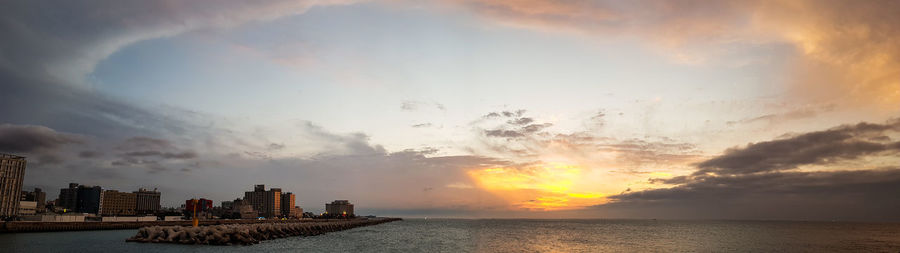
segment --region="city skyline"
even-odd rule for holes
[[[0,152],[27,157],[23,190],[40,188],[54,196],[71,181],[123,190],[160,189],[163,206],[178,206],[186,199],[205,197],[221,202],[242,197],[249,185],[264,184],[290,190],[300,207],[320,214],[331,200],[352,200],[356,213],[408,217],[505,218],[676,218],[900,221],[900,71],[900,19],[897,1],[686,1],[682,2],[548,1],[367,1],[337,0],[333,1],[267,1],[259,4],[240,1],[157,2],[12,2],[2,9],[0,56]]]

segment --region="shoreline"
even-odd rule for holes
[[[158,226],[186,226],[188,227],[192,225],[190,220],[182,221],[162,221],[122,222],[110,221],[106,222],[98,221],[72,222],[51,222],[29,221],[16,221],[0,222],[0,234],[9,233],[59,232],[74,231],[109,230],[138,229],[143,227]],[[284,223],[312,223],[342,221],[363,220],[368,218],[359,218],[355,219],[323,219],[301,220],[201,220],[199,225],[203,226],[226,225],[253,224],[264,224],[271,223],[275,224]]]

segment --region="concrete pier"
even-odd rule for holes
[[[125,240],[129,242],[161,243],[220,245],[247,245],[259,243],[260,241],[294,236],[312,236],[330,232],[345,230],[363,226],[367,226],[400,220],[399,218],[380,218],[374,219],[337,220],[324,222],[272,223],[256,224],[234,224],[193,227],[185,226],[154,226],[141,228],[136,235]]]

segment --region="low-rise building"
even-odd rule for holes
[[[157,212],[161,209],[160,200],[161,202],[161,196],[160,192],[155,189],[151,191],[141,188],[137,191],[132,192],[136,195],[135,213],[140,214],[153,214]]]
[[[100,214],[104,216],[135,216],[136,193],[121,192],[114,190],[108,190],[103,192],[101,210]]]
[[[19,201],[18,211],[18,215],[22,216],[25,215],[34,215],[36,214],[37,202],[33,201]]]
[[[22,193],[21,201],[33,201],[37,203],[35,209],[36,213],[44,213],[46,206],[46,193],[40,188],[34,188],[32,192],[24,191]]]
[[[326,203],[326,214],[332,216],[350,217],[354,216],[354,205],[347,200],[336,200],[331,203]]]

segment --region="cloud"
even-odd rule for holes
[[[415,111],[424,108],[433,108],[442,111],[446,111],[445,105],[435,102],[428,102],[408,100],[401,103],[401,110],[406,111]]]
[[[99,157],[103,155],[102,153],[94,151],[86,150],[87,151],[82,151],[78,153],[78,156],[82,158],[94,158]]]
[[[781,113],[768,114],[760,116],[733,121],[727,121],[725,125],[732,126],[743,124],[750,124],[762,122],[765,122],[769,124],[774,124],[787,121],[800,119],[813,118],[822,113],[833,111],[836,106],[832,104],[815,107],[805,107]]]
[[[851,160],[862,156],[890,152],[900,152],[900,142],[890,142],[884,139],[874,139],[870,137],[880,137],[887,132],[900,132],[900,121],[895,121],[884,124],[861,123],[854,125],[842,126],[822,131],[812,132],[777,140],[749,144],[745,147],[726,150],[723,155],[701,162],[696,166],[700,169],[694,174],[701,174],[711,172],[719,174],[743,174],[770,171],[789,170],[801,165],[830,163],[841,160]]]
[[[528,111],[524,110],[516,110],[514,111],[509,111],[491,112],[482,117],[485,119],[496,118],[502,117],[511,118],[516,118],[520,117],[526,113]],[[519,120],[521,119],[516,119]]]
[[[703,177],[674,187],[633,192],[610,196],[612,203],[596,207],[605,212],[633,212],[631,217],[687,218],[712,219],[722,218],[737,219],[804,219],[827,220],[841,219],[846,220],[900,220],[900,204],[897,200],[900,188],[896,187],[900,182],[900,168],[884,168],[875,170],[832,171],[820,172],[784,172],[713,177]]]
[[[881,142],[872,142],[870,137],[880,137],[891,132],[900,132],[900,121],[893,120],[883,124],[862,123],[837,127],[822,131],[805,133],[728,150],[723,154],[696,164],[696,172],[690,175],[665,178],[651,178],[648,183],[673,185],[672,187],[631,191],[609,196],[611,202],[596,206],[595,211],[614,217],[638,217],[710,219],[726,218],[731,219],[806,219],[829,220],[839,219],[854,220],[900,220],[897,214],[900,209],[896,196],[900,193],[900,167],[888,166],[872,169],[857,168],[853,163],[841,163],[841,161],[858,161],[865,156],[869,159],[892,161],[900,150],[900,144],[889,142],[890,138],[874,138]],[[824,165],[824,169],[808,171],[795,170],[800,166],[810,164]]]
[[[316,5],[344,4],[352,1],[268,1],[264,3],[248,3],[241,1],[201,1],[188,3],[167,1],[148,1],[135,4],[116,1],[95,1],[91,2],[75,1],[60,3],[49,1],[10,2],[0,13],[4,17],[0,23],[5,38],[0,44],[0,48],[4,53],[0,58],[0,67],[8,72],[40,78],[51,77],[43,81],[66,82],[81,80],[92,71],[96,64],[121,48],[139,41],[169,36],[204,28],[229,27],[256,20],[270,20],[283,16],[301,13]]]
[[[521,117],[523,118],[512,119],[508,121],[509,124],[516,125],[526,125],[533,122],[534,120],[534,119],[527,117]]]
[[[516,110],[514,111],[509,111],[491,112],[482,117],[481,121],[476,121],[475,123],[481,123],[486,120],[489,121],[493,119],[508,118],[503,124],[494,129],[483,130],[483,135],[487,137],[493,137],[510,139],[517,138],[530,137],[544,129],[552,126],[554,124],[548,123],[532,124],[535,120],[532,118],[522,116],[528,111],[524,110]]]
[[[61,133],[49,128],[42,126],[26,125],[0,124],[0,151],[16,153],[27,153],[42,150],[52,150],[68,144],[75,144],[82,143],[84,138],[73,134]]]
[[[517,131],[509,130],[503,130],[497,129],[495,130],[485,130],[484,132],[485,136],[492,137],[511,138],[515,138],[522,137],[525,135]]]
[[[431,123],[419,123],[421,124],[417,124],[411,125],[411,127],[416,128],[425,128],[433,126],[433,124]]]
[[[283,144],[274,143],[270,143],[267,148],[270,150],[280,150],[285,148],[285,145]]]
[[[549,32],[568,32],[605,38],[638,37],[675,61],[688,64],[714,63],[731,65],[755,61],[747,56],[736,57],[735,50],[748,50],[766,47],[776,48],[786,46],[794,50],[785,60],[786,86],[793,97],[809,101],[836,101],[855,104],[877,104],[893,110],[900,102],[900,59],[900,16],[894,14],[900,3],[891,0],[856,2],[834,0],[766,1],[745,0],[729,1],[628,2],[602,1],[503,0],[499,1],[447,0],[453,6],[473,12],[501,24]]]
[[[522,159],[521,162],[533,161],[540,157],[564,157],[567,162],[581,164],[585,166],[617,167],[616,172],[630,174],[645,174],[646,166],[666,166],[670,167],[698,159],[700,152],[695,145],[664,137],[643,136],[642,138],[620,138],[603,136],[594,131],[594,125],[589,125],[586,130],[570,132],[558,132],[551,129],[552,123],[532,123],[540,121],[532,117],[525,117],[527,110],[514,110],[488,113],[472,124],[483,138],[477,140],[486,149],[474,149],[474,153],[489,154],[501,157],[514,157]],[[586,121],[597,121],[601,112],[586,119]],[[526,121],[530,123],[526,125],[520,125]],[[638,169],[645,166],[644,170]]]

